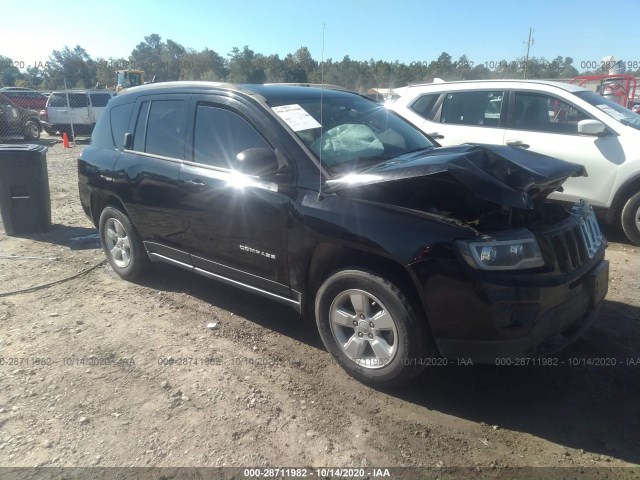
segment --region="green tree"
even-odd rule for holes
[[[155,76],[159,81],[168,81],[181,79],[182,72],[182,58],[186,53],[186,49],[181,45],[169,39],[164,43],[159,34],[152,34],[143,38],[144,42],[139,43],[132,52],[129,58],[131,68],[138,68],[145,71],[146,77],[151,78]]]
[[[285,68],[285,64],[281,58],[276,54],[262,57],[260,67],[264,70],[266,82],[274,83],[285,82],[287,81],[287,73]]]
[[[178,80],[181,78],[181,61],[183,56],[186,52],[185,48],[172,40],[168,39],[162,49],[162,58],[164,69],[162,77],[165,81]]]
[[[22,76],[18,68],[14,66],[13,60],[7,57],[0,55],[0,86],[14,86],[17,80],[19,80]]]
[[[43,83],[45,87],[51,89],[64,88],[66,80],[67,88],[93,88],[97,82],[97,65],[83,48],[78,45],[72,50],[66,45],[62,50],[53,50],[48,62],[47,74]]]
[[[292,83],[304,83],[308,82],[308,73],[302,64],[296,60],[295,56],[289,53],[284,59],[282,63],[283,67],[284,81]]]
[[[454,72],[455,66],[452,61],[452,57],[446,52],[442,52],[436,61],[432,61],[429,65],[430,73],[435,77],[441,78],[445,80],[449,80]]]
[[[21,86],[36,89],[40,88],[44,81],[45,73],[44,75],[44,70],[35,66],[27,68],[25,73],[22,75]]]
[[[262,63],[263,56],[258,56],[248,46],[244,46],[242,51],[235,47],[229,55],[229,74],[228,81],[236,83],[264,83],[266,78],[265,72]]]
[[[190,49],[185,52],[181,58],[181,69],[180,78],[184,80],[196,80],[221,81],[226,78],[228,71],[226,64],[225,59],[213,50],[206,49],[200,52]]]

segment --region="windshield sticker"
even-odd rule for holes
[[[292,104],[290,105],[286,105],[273,107],[273,111],[295,132],[317,128],[321,127],[321,124],[314,119],[311,115],[298,104]]]
[[[618,112],[608,105],[601,104],[595,106],[612,117],[617,120],[622,120],[628,117],[622,113]]]

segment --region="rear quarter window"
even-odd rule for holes
[[[49,98],[48,102],[48,106],[51,107],[66,107],[67,105],[66,95],[62,93],[52,93]]]
[[[87,94],[83,93],[69,93],[68,95],[63,92],[59,93],[55,93],[50,96],[48,103],[48,107],[67,107],[68,105],[72,108],[82,108],[88,106],[88,99]],[[66,102],[68,97],[68,103]]]
[[[412,110],[424,118],[433,118],[433,108],[437,101],[440,96],[440,92],[435,94],[426,94],[419,97],[411,104],[410,109]]]
[[[96,124],[93,130],[91,137],[91,145],[98,148],[110,149],[110,150],[114,149],[114,139],[113,141],[111,130],[109,126],[110,122],[110,116],[106,115],[101,115]]]
[[[120,150],[124,150],[124,134],[127,133],[130,120],[134,107],[134,103],[130,103],[112,108],[109,115],[111,127],[111,132],[114,145]],[[101,118],[106,117],[104,114]]]
[[[87,107],[88,105],[88,99],[86,94],[82,93],[82,94],[75,93],[73,94],[69,94],[69,103],[72,109],[73,108],[78,108]]]
[[[95,107],[105,107],[108,103],[111,98],[111,95],[107,93],[99,93],[95,94],[90,94],[90,98],[92,106]]]

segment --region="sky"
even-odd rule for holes
[[[456,60],[464,53],[474,65],[516,59],[525,56],[530,26],[534,30],[530,56],[552,60],[557,56],[572,57],[579,72],[611,54],[625,61],[640,63],[640,0],[617,0],[613,2],[598,0],[336,0],[295,1],[287,0],[173,0],[108,0],[101,2],[81,2],[76,0],[36,1],[29,10],[24,10],[24,1],[0,0],[3,12],[16,11],[0,21],[0,54],[26,66],[47,62],[52,50],[80,45],[94,58],[127,58],[136,45],[152,33],[199,51],[206,47],[225,56],[235,47],[248,46],[257,53],[287,55],[306,45],[315,60],[327,59],[340,60],[347,55],[353,60],[380,60],[406,62],[435,60],[444,50]],[[33,12],[34,22],[26,22],[29,12]]]

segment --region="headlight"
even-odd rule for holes
[[[456,243],[467,263],[473,268],[487,270],[518,270],[539,267],[545,264],[537,241],[533,235],[528,232],[519,232],[505,240],[490,238],[486,240],[458,241]]]

